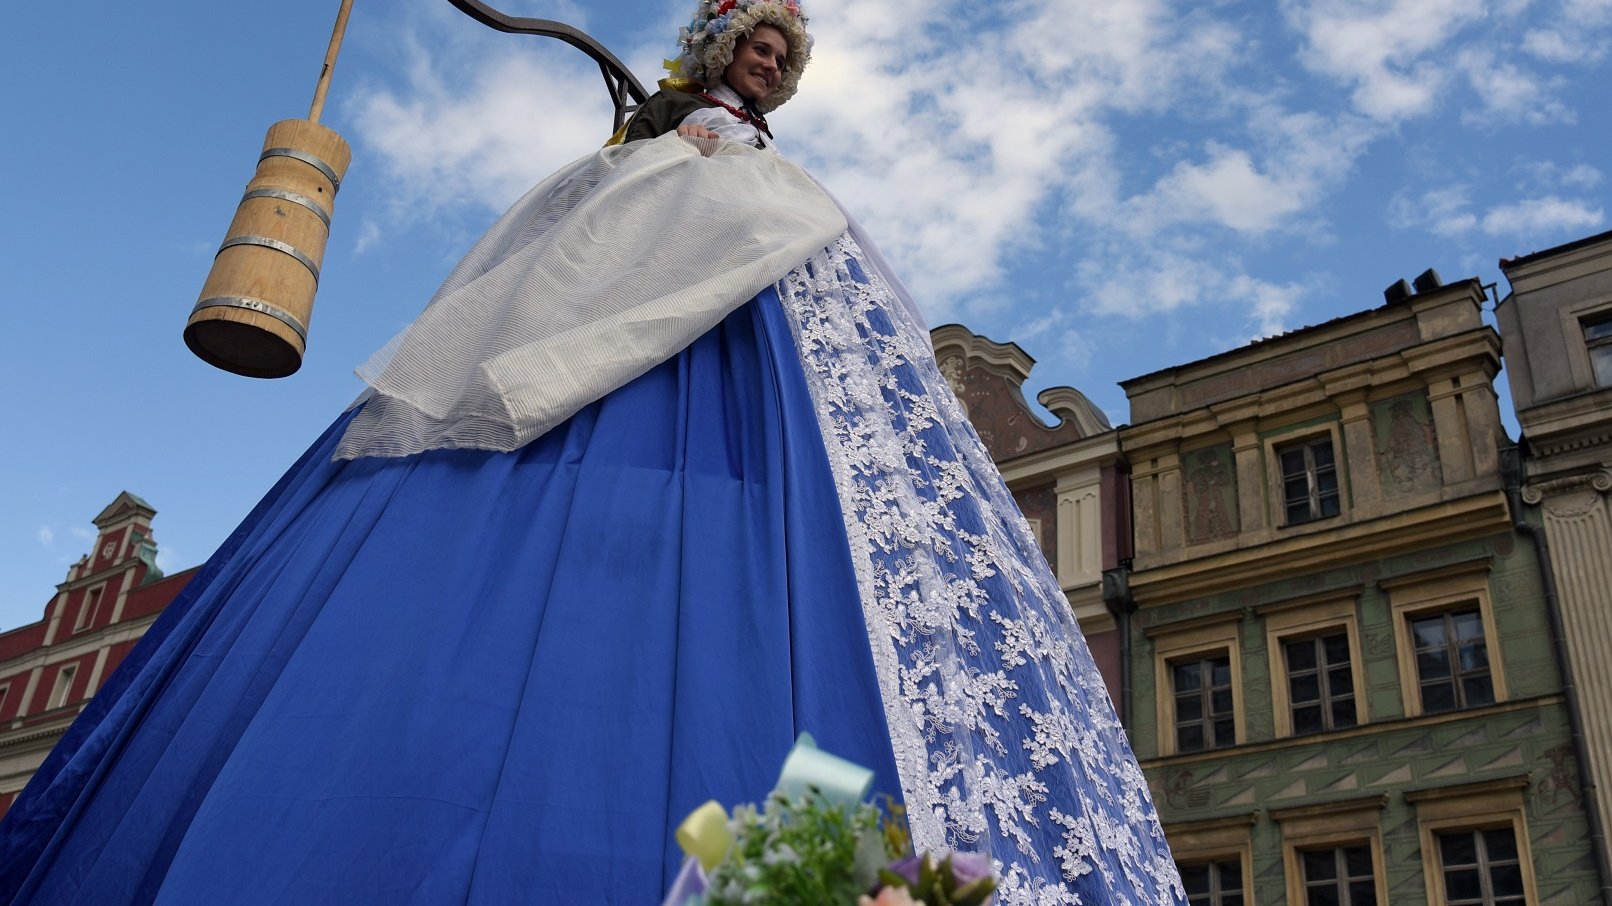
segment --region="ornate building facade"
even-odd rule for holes
[[[73,720],[194,573],[193,569],[167,578],[155,567],[157,544],[150,528],[155,509],[138,497],[124,491],[93,520],[98,532],[92,551],[76,562],[47,604],[42,621],[0,633],[0,815],[5,812]]]
[[[1549,578],[1559,602],[1564,660],[1570,665],[1573,682],[1569,690],[1583,719],[1579,740],[1591,767],[1599,818],[1597,833],[1603,868],[1612,858],[1603,827],[1612,810],[1612,608],[1612,232],[1608,232],[1500,264],[1513,290],[1497,309],[1512,396],[1523,432],[1520,495],[1530,522],[1542,529]]]
[[[1546,597],[1533,547],[1515,530],[1500,461],[1505,438],[1492,382],[1500,367],[1500,337],[1482,321],[1483,291],[1476,279],[1446,286],[1431,272],[1392,291],[1384,306],[1125,382],[1133,424],[1118,432],[1133,478],[1135,553],[1127,583],[1113,583],[1130,616],[1132,743],[1151,782],[1193,904],[1573,904],[1593,902],[1598,885],[1572,737],[1572,721],[1554,655]]]

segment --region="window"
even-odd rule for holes
[[[1235,714],[1230,657],[1226,652],[1171,664],[1172,687],[1175,703],[1176,752],[1184,753],[1224,747],[1236,744]]]
[[[75,625],[74,632],[79,632],[89,627],[93,622],[103,594],[105,585],[89,589],[80,605]]]
[[[1612,315],[1600,315],[1582,322],[1582,327],[1594,374],[1596,386],[1612,387]]]
[[[1494,703],[1495,697],[1489,665],[1482,615],[1476,607],[1411,618],[1411,634],[1414,641],[1418,683],[1424,713],[1437,713]]]
[[[1253,906],[1251,832],[1260,814],[1256,811],[1200,821],[1170,823],[1164,829],[1185,887],[1189,906]]]
[[[1357,614],[1362,586],[1277,601],[1255,608],[1264,621],[1270,667],[1274,730],[1277,738],[1349,729],[1369,721],[1362,673]]]
[[[1386,794],[1358,799],[1328,802],[1270,811],[1270,816],[1280,824],[1283,841],[1283,862],[1287,903],[1302,906],[1375,906],[1388,903],[1386,881],[1380,868],[1384,864],[1380,825],[1387,798]]]
[[[1450,906],[1501,906],[1505,904],[1525,904],[1527,900],[1516,835],[1510,826],[1485,830],[1454,831],[1437,833],[1441,877],[1446,901]]]
[[[1178,865],[1187,896],[1189,906],[1245,906],[1245,894],[1241,860],[1224,860],[1201,863],[1186,863]]]
[[[1165,756],[1231,746],[1247,739],[1242,697],[1241,630],[1244,613],[1239,609],[1148,627],[1145,631],[1153,643],[1154,685],[1148,696],[1155,702],[1157,754]]]
[[[1303,851],[1301,857],[1306,906],[1377,906],[1376,889],[1371,848],[1363,842],[1355,845]]]
[[[1405,791],[1404,796],[1416,809],[1428,902],[1462,906],[1517,906],[1538,902],[1533,865],[1525,819],[1524,791],[1529,787],[1529,777],[1525,775],[1438,788]]]
[[[1287,526],[1340,515],[1339,486],[1331,436],[1327,436],[1275,448],[1281,473],[1281,485]]]
[[[1394,620],[1395,648],[1406,717],[1478,707],[1508,699],[1502,657],[1489,651],[1486,640],[1498,637],[1489,592],[1490,561],[1487,557],[1413,574],[1378,580],[1377,584],[1387,592]]]
[[[52,709],[63,707],[68,704],[77,670],[77,665],[69,665],[61,668],[57,675],[47,708]]]
[[[1289,699],[1293,734],[1300,735],[1349,728],[1357,725],[1355,693],[1349,635],[1345,632],[1337,632],[1322,636],[1285,641],[1283,647],[1287,670]]]

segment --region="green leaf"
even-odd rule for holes
[[[912,881],[901,875],[886,869],[879,869],[878,879],[881,886],[907,890],[912,893],[916,893]]]
[[[952,897],[952,906],[982,906],[994,891],[996,886],[994,878],[984,877],[970,883],[956,890]]]
[[[934,863],[930,855],[926,853],[921,859],[919,867],[919,874],[917,894],[921,897],[927,897],[928,893],[935,887],[936,876]]]
[[[949,852],[942,860],[937,872],[938,890],[946,894],[954,892],[956,882],[951,854]]]

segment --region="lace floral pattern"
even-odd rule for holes
[[[794,270],[778,285],[816,407],[837,485],[915,842],[922,849],[953,848],[987,853],[996,864],[1001,904],[1184,904],[1185,897],[1145,783],[1063,594],[999,474],[935,364],[927,337],[847,234]]]

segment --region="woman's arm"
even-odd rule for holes
[[[686,117],[695,111],[715,105],[696,95],[676,90],[663,90],[655,93],[637,110],[628,125],[624,140],[628,142],[656,137],[674,131],[699,137],[715,137],[708,135],[702,136],[695,132],[685,133],[678,127]],[[703,127],[691,127],[708,133]]]

